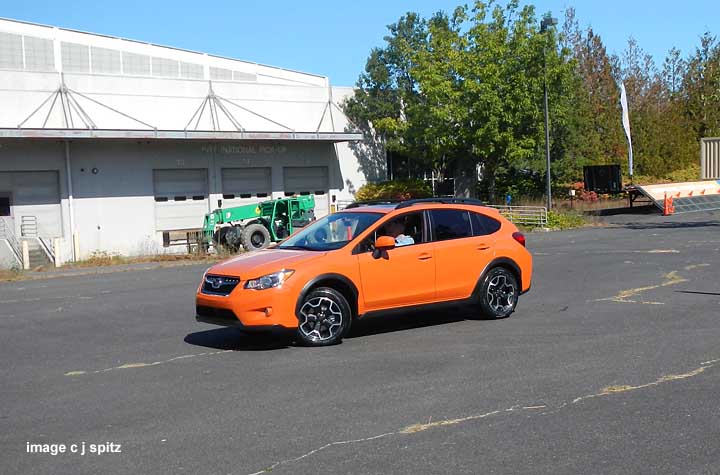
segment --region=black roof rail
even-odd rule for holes
[[[448,204],[460,204],[480,206],[485,206],[488,204],[480,200],[467,198],[421,198],[419,199],[413,199],[400,202],[396,207],[396,209],[402,209],[417,204],[431,203]]]
[[[381,200],[374,200],[356,201],[347,205],[344,209],[348,209],[357,208],[362,206],[383,205],[392,205],[396,204],[400,202],[399,200],[385,200],[379,199]]]

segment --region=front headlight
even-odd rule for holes
[[[294,270],[283,270],[278,272],[270,274],[255,279],[247,280],[243,288],[254,290],[262,290],[277,287],[283,284],[294,272]]]

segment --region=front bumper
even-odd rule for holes
[[[214,307],[196,305],[196,321],[221,326],[243,326],[241,321],[237,317],[231,310]]]
[[[262,325],[246,326],[230,311],[226,314],[213,307],[208,307],[196,306],[196,321],[198,322],[227,327],[231,327],[236,328],[242,331],[251,332],[271,332],[277,330],[282,330],[286,328],[279,325]]]
[[[206,294],[199,289],[196,296],[196,320],[200,322],[223,326],[241,327],[245,329],[257,329],[280,328],[295,329],[298,325],[298,321],[295,315],[295,306],[298,293],[286,284],[281,287],[263,290],[248,290],[239,286],[226,296]]]

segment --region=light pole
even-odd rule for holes
[[[545,143],[546,165],[547,209],[550,210],[552,206],[551,185],[551,169],[550,154],[549,131],[548,93],[547,88],[547,69],[546,54],[547,38],[544,38],[543,53],[543,66],[544,104]],[[549,27],[557,25],[558,21],[557,19],[552,17],[550,13],[548,13],[542,18],[540,32],[542,33],[546,33]]]

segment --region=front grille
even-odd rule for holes
[[[202,290],[203,293],[213,295],[227,296],[232,292],[239,283],[240,279],[232,277],[219,276],[213,275],[206,275],[203,283]]]

